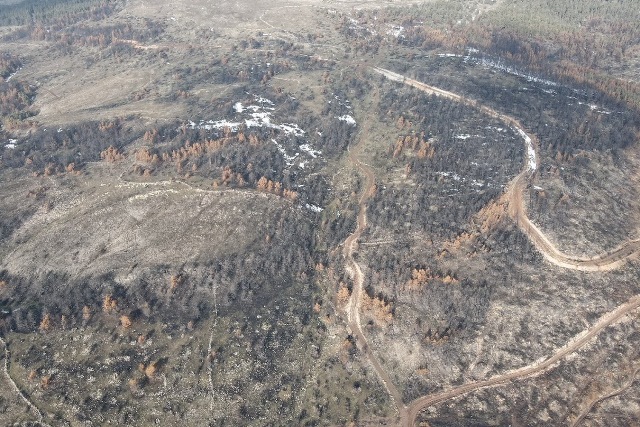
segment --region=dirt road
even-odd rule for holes
[[[375,189],[375,176],[372,169],[358,159],[358,154],[367,135],[366,125],[359,135],[360,142],[354,149],[349,151],[348,160],[350,164],[364,176],[365,180],[358,201],[359,212],[357,218],[357,225],[355,231],[344,241],[343,255],[346,261],[347,269],[353,279],[353,287],[347,307],[347,317],[349,326],[359,348],[364,353],[398,410],[400,419],[406,418],[406,408],[402,401],[402,396],[390,378],[388,372],[384,369],[370,349],[368,342],[361,328],[360,311],[363,288],[364,276],[359,264],[355,260],[353,255],[357,247],[357,242],[367,226],[367,201],[372,196]]]
[[[517,119],[497,111],[474,100],[406,77],[394,72],[374,66],[375,71],[394,81],[414,87],[426,93],[444,97],[476,108],[486,114],[503,122],[516,130],[524,138],[527,148],[528,161],[521,172],[510,182],[507,192],[509,203],[509,213],[518,226],[540,252],[546,260],[555,265],[565,268],[581,271],[607,271],[621,267],[628,259],[637,255],[640,251],[640,239],[626,242],[611,252],[590,257],[577,257],[566,255],[556,248],[538,227],[530,220],[525,211],[523,195],[526,189],[531,174],[535,171],[538,160],[537,148],[539,144],[536,136],[527,132]]]
[[[602,402],[606,400],[617,396],[625,392],[632,386],[635,381],[640,368],[636,368],[631,375],[627,382],[619,388],[610,392],[591,401],[587,404],[585,408],[571,424],[571,427],[576,427],[582,423],[589,415],[595,406]]]
[[[507,373],[486,380],[469,383],[437,393],[421,397],[411,402],[408,408],[408,416],[401,425],[407,427],[414,425],[416,418],[420,411],[428,407],[479,389],[504,384],[513,380],[532,377],[549,369],[556,363],[565,357],[581,348],[604,329],[618,321],[626,315],[640,307],[640,295],[636,295],[626,302],[602,317],[592,326],[577,336],[566,345],[555,352],[551,357]]]
[[[609,253],[589,258],[571,257],[562,253],[555,247],[538,227],[529,220],[524,208],[523,197],[528,181],[538,164],[538,141],[536,137],[525,130],[518,120],[472,100],[451,92],[422,83],[385,69],[374,67],[375,71],[394,81],[409,85],[430,94],[441,96],[476,108],[488,115],[502,121],[516,130],[523,138],[527,146],[528,161],[521,172],[513,179],[507,190],[509,205],[509,213],[519,227],[549,262],[562,267],[582,271],[601,271],[614,269],[621,266],[631,257],[636,255],[640,250],[640,240],[629,241]],[[414,425],[419,412],[428,407],[479,389],[501,385],[517,379],[529,378],[545,371],[565,357],[581,348],[604,329],[640,307],[640,294],[605,315],[597,322],[547,358],[507,373],[485,380],[469,383],[415,399],[400,412],[402,426],[407,427]],[[353,248],[366,225],[366,210],[367,188],[372,187],[374,178],[373,171],[361,163],[352,153],[349,159],[367,176],[367,184],[360,200],[361,211],[358,220],[358,229],[345,242],[345,257],[351,260],[354,271],[356,285],[354,291],[361,292],[363,277],[359,267],[352,257]],[[349,305],[350,319],[357,319],[359,336],[366,342],[359,325],[359,296]],[[383,368],[379,367],[376,371],[380,377],[389,378]],[[396,389],[387,381],[387,390]]]

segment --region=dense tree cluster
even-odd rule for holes
[[[18,139],[15,149],[5,149],[2,159],[2,164],[12,167],[20,167],[25,166],[37,173],[44,173],[47,168],[50,173],[61,172],[65,170],[69,164],[74,164],[74,169],[81,169],[85,162],[101,160],[101,153],[109,152],[109,147],[119,150],[141,136],[138,132],[133,130],[125,119],[116,119],[111,121],[93,122],[88,122],[57,129],[37,129],[28,136]]]
[[[23,120],[36,114],[37,113],[29,108],[35,99],[36,93],[35,88],[26,82],[11,80],[12,81],[0,83],[0,116],[8,123],[12,121],[18,121]]]
[[[418,231],[445,238],[451,238],[461,232],[472,216],[503,191],[503,186],[519,172],[523,164],[524,142],[500,122],[489,119],[471,107],[433,96],[428,96],[416,91],[390,90],[385,92],[380,104],[380,120],[392,120],[397,124],[411,122],[411,128],[402,129],[407,133],[401,139],[403,148],[406,140],[409,148],[415,144],[416,150],[400,150],[397,143],[390,143],[387,161],[393,158],[393,163],[404,170],[405,177],[415,182],[414,186],[386,184],[379,186],[369,205],[370,216],[380,226],[391,230]],[[398,119],[386,118],[386,111],[403,112]]]
[[[4,81],[22,66],[22,61],[16,56],[6,52],[2,52],[4,53],[0,53],[0,77]]]
[[[441,3],[427,4],[411,8],[392,8],[384,12],[360,12],[354,17],[343,17],[340,26],[344,34],[353,40],[356,51],[376,52],[383,46],[401,45],[413,51],[412,56],[423,51],[443,50],[463,54],[467,48],[473,48],[488,56],[570,84],[577,82],[600,91],[615,100],[640,109],[640,85],[632,81],[615,79],[600,70],[632,59],[639,46],[640,30],[636,24],[640,16],[632,1],[623,1],[611,4],[594,1],[549,3],[545,0],[516,5],[480,15],[475,20],[467,20],[476,13],[461,1],[455,7]],[[389,36],[389,27],[399,29],[397,36]]]
[[[464,93],[470,98],[491,106],[498,111],[504,111],[520,120],[523,125],[538,137],[541,149],[547,151],[553,156],[558,152],[562,155],[573,154],[581,150],[598,150],[623,149],[633,144],[640,129],[640,113],[617,101],[605,93],[576,84],[572,86],[555,84],[551,85],[527,80],[521,77],[505,77],[498,80],[475,64],[465,64],[462,59],[457,58],[446,64],[432,65],[450,77],[440,77],[433,81],[429,66],[417,72],[417,78],[432,82],[437,85],[460,93]]]
[[[52,0],[44,2],[37,0],[26,0],[7,6],[3,6],[0,10],[0,25],[9,26],[41,24],[52,25],[62,28],[73,24],[83,20],[99,20],[109,16],[117,10],[118,6],[118,2],[114,0]]]

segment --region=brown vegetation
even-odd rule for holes
[[[51,317],[49,313],[45,313],[40,323],[39,327],[40,331],[45,332],[49,331],[51,328],[52,324]]]
[[[92,315],[92,311],[91,308],[87,305],[85,305],[82,310],[82,317],[84,321],[89,321]]]
[[[456,275],[448,274],[443,275],[439,273],[434,273],[430,268],[414,268],[411,273],[411,278],[405,285],[408,290],[419,290],[430,283],[430,282],[435,280],[440,281],[445,284],[455,284],[460,281],[454,276]]]
[[[123,159],[124,159],[124,155],[115,147],[111,146],[106,149],[100,153],[100,158],[109,163],[114,163]]]
[[[113,299],[111,295],[106,295],[103,300],[103,311],[107,314],[117,310],[117,300]]]
[[[337,299],[339,304],[346,304],[349,299],[351,295],[351,292],[347,286],[343,283],[341,283],[341,285],[337,293]]]
[[[364,311],[369,313],[378,324],[386,326],[393,321],[394,314],[393,313],[393,308],[390,302],[385,300],[386,299],[379,295],[371,297],[365,292],[362,293],[362,304],[361,306]]]
[[[128,329],[129,328],[132,326],[132,322],[130,317],[126,315],[122,315],[119,320],[120,320],[121,325],[124,329]]]
[[[425,141],[423,132],[419,135],[408,135],[399,137],[390,149],[394,158],[398,157],[402,154],[404,149],[409,147],[418,158],[423,159],[427,158],[431,159],[435,154],[435,150],[432,143]]]

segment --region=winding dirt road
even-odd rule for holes
[[[359,210],[356,229],[344,242],[343,253],[348,271],[353,279],[353,288],[347,307],[347,316],[349,327],[359,347],[364,353],[398,409],[400,424],[404,427],[413,426],[417,417],[422,410],[428,407],[479,389],[501,385],[517,379],[530,378],[546,371],[567,356],[580,349],[603,330],[640,307],[640,295],[635,296],[612,311],[604,315],[594,324],[547,358],[515,370],[488,379],[465,384],[415,399],[407,405],[403,403],[401,394],[392,381],[388,372],[384,369],[371,350],[361,327],[360,310],[364,278],[363,272],[353,256],[357,248],[358,241],[367,226],[366,205],[375,188],[375,175],[372,169],[358,158],[366,133],[366,126],[360,134],[360,143],[349,153],[348,160],[364,176],[365,180],[358,202]],[[561,253],[529,219],[525,212],[522,195],[530,177],[536,168],[538,157],[536,149],[538,142],[535,136],[527,133],[517,120],[457,94],[428,85],[375,66],[374,70],[392,80],[415,87],[427,93],[440,96],[475,107],[490,116],[501,120],[519,132],[527,144],[528,162],[508,187],[509,213],[521,229],[549,262],[562,267],[582,271],[600,271],[618,268],[632,256],[636,255],[640,249],[640,240],[627,242],[612,252],[592,258],[581,258],[571,257]]]
[[[30,400],[27,397],[18,386],[10,375],[9,368],[10,353],[9,352],[8,345],[2,336],[0,338],[0,342],[4,347],[4,358],[3,371],[11,387],[19,397],[26,405],[29,411],[30,411],[36,416],[37,420],[35,423],[44,427],[51,427],[46,423],[44,422],[44,418],[42,413],[38,407]]]
[[[440,392],[421,397],[411,402],[408,408],[408,416],[403,419],[403,427],[413,426],[420,411],[428,407],[479,389],[501,385],[517,379],[523,379],[535,376],[551,368],[558,362],[565,357],[581,348],[604,329],[620,320],[625,316],[640,307],[640,295],[636,295],[626,302],[602,317],[588,329],[577,336],[563,347],[559,349],[551,356],[546,359],[504,374],[485,380],[469,383]]]
[[[633,372],[630,377],[624,385],[617,389],[595,399],[588,403],[586,407],[579,415],[571,424],[571,427],[576,427],[586,419],[595,406],[602,402],[606,400],[617,396],[623,393],[631,387],[635,381],[640,368],[636,368]]]
[[[364,139],[363,135],[367,134],[366,130],[361,130],[359,137],[361,142],[353,150],[349,150],[348,161],[363,174],[365,179],[358,202],[359,209],[356,230],[344,241],[343,255],[346,261],[347,269],[353,281],[353,288],[347,306],[347,319],[351,334],[355,336],[357,345],[366,356],[383,385],[396,406],[401,419],[406,418],[407,407],[403,405],[402,396],[387,372],[381,365],[370,349],[368,342],[362,330],[360,316],[361,299],[363,290],[364,275],[359,265],[352,256],[357,248],[357,243],[367,225],[367,216],[366,209],[368,199],[373,195],[375,188],[375,176],[373,171],[370,167],[359,160],[357,156],[362,147]]]
[[[640,239],[629,241],[622,244],[617,248],[607,253],[591,257],[577,257],[566,255],[556,248],[538,227],[530,220],[525,211],[523,195],[527,187],[529,179],[536,168],[539,157],[537,151],[538,141],[535,135],[528,133],[517,119],[499,112],[474,100],[466,98],[452,92],[428,85],[382,68],[374,67],[373,69],[390,80],[402,83],[416,88],[426,93],[444,97],[451,100],[476,108],[491,117],[500,120],[517,131],[525,141],[529,159],[520,173],[511,182],[507,190],[507,195],[509,202],[509,213],[518,226],[548,262],[564,268],[582,271],[606,271],[615,269],[621,266],[629,259],[637,255],[640,251]]]

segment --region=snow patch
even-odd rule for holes
[[[517,131],[521,136],[527,145],[527,149],[528,167],[530,171],[535,171],[537,167],[535,149],[533,145],[532,139],[521,129],[517,127]]]
[[[197,125],[194,121],[189,121],[188,127],[192,129],[203,129],[208,130],[229,128],[233,132],[237,132],[242,122],[230,122],[226,120],[222,120],[216,121],[211,120],[207,121],[201,120]]]
[[[301,136],[305,135],[305,131],[300,128],[297,124],[280,124],[282,125],[278,125],[270,126],[270,127],[282,130],[283,131],[288,134],[292,134],[296,136]]]
[[[17,141],[16,139],[10,139],[4,144],[5,148],[11,149],[15,149]]]
[[[350,115],[344,115],[336,118],[338,118],[338,120],[346,122],[346,123],[351,125],[354,126],[357,124],[354,118]]]
[[[324,209],[318,206],[311,204],[305,204],[305,207],[310,210],[314,212],[319,213],[323,211]]]
[[[322,154],[322,152],[318,150],[314,150],[310,145],[311,144],[304,144],[299,146],[300,149],[305,152],[313,158],[317,158],[318,155]]]
[[[340,98],[340,97],[334,94],[334,99],[336,99],[338,101],[339,105],[344,107],[348,109],[349,110],[353,109],[352,108],[350,105],[350,103],[347,99],[343,102]],[[331,103],[331,101],[330,101],[327,103]]]
[[[529,82],[540,83],[549,86],[558,86],[558,83],[527,74],[520,71],[513,67],[505,65],[505,64],[488,59],[484,58],[480,59],[476,58],[472,58],[469,56],[465,56],[465,62],[469,61],[473,61],[478,63],[483,66],[490,68],[496,69],[512,75],[526,79]]]
[[[286,149],[274,139],[272,139],[272,141],[280,152],[285,160],[285,162],[287,166],[291,166],[294,164],[294,160],[298,157],[299,154],[297,153],[293,156],[288,155]]]
[[[404,27],[402,26],[390,25],[389,28],[385,34],[390,35],[396,38],[402,37],[403,38],[402,32],[404,31]]]
[[[463,57],[465,63],[472,62],[484,66],[484,67],[496,69],[515,76],[523,78],[530,82],[540,83],[549,86],[559,86],[558,83],[528,74],[522,72],[513,67],[507,65],[499,61],[495,61],[484,57],[480,58],[471,55],[480,53],[478,49],[472,48],[467,48],[467,54]],[[438,54],[439,57],[462,57],[462,55],[457,55],[449,53],[444,54]]]
[[[464,181],[464,178],[463,178],[455,173],[451,172],[436,172],[436,174],[446,177],[450,177],[456,181]]]
[[[378,33],[373,29],[367,28],[359,23],[359,21],[350,17],[348,17],[349,23],[350,24],[348,28],[355,31],[362,31],[370,33],[371,35],[375,35]],[[369,24],[372,25],[374,24]]]
[[[594,104],[589,104],[582,102],[578,101],[578,104],[581,105],[588,105],[591,111],[596,111],[597,113],[606,114],[611,114],[611,111],[610,111],[603,109],[598,109],[600,108],[598,105]]]
[[[275,105],[274,102],[268,99],[257,96],[254,95],[255,101],[262,104],[267,104],[273,106]]]
[[[21,67],[19,68],[13,73],[8,76],[5,81],[8,82],[15,76],[16,76],[18,72],[23,68]]]
[[[233,107],[235,112],[239,114],[251,112],[244,121],[232,122],[226,120],[212,121],[214,120],[204,121],[200,121],[197,125],[194,121],[189,121],[188,126],[192,129],[203,129],[208,130],[228,128],[233,132],[237,132],[242,123],[248,128],[257,127],[265,127],[282,131],[288,135],[294,135],[300,137],[304,135],[305,131],[301,129],[298,125],[289,123],[277,124],[272,123],[271,118],[271,112],[276,108],[263,106],[265,104],[274,106],[273,102],[265,98],[254,96],[255,101],[263,105],[253,105],[245,106],[240,102],[236,102]]]

